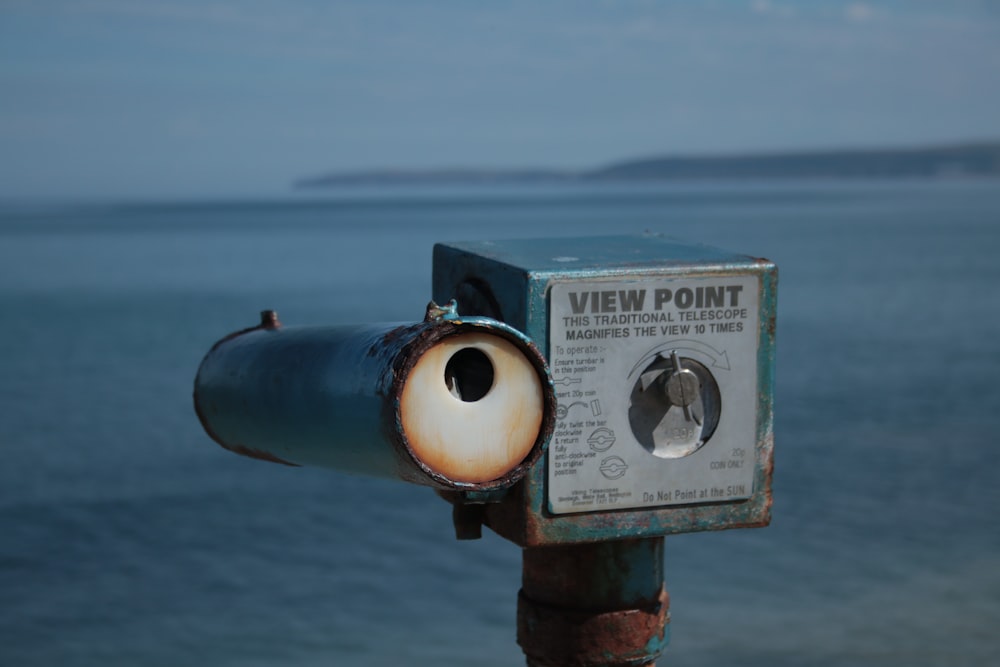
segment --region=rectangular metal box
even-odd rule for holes
[[[485,505],[485,522],[498,533],[523,547],[655,536],[684,532],[767,525],[770,519],[773,454],[773,398],[777,268],[771,261],[648,235],[631,237],[556,238],[439,244],[434,249],[433,294],[439,304],[456,297],[460,314],[492,316],[526,333],[542,350],[549,364],[559,402],[555,432],[542,459],[501,502]]]

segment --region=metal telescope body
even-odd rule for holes
[[[531,667],[636,667],[652,665],[669,642],[669,599],[663,582],[664,535],[767,525],[772,512],[773,418],[777,267],[768,260],[647,235],[438,244],[433,253],[433,296],[445,308],[431,304],[424,321],[412,324],[298,329],[282,327],[268,310],[258,326],[227,336],[212,348],[199,368],[195,390],[196,411],[210,436],[228,450],[271,461],[389,477],[434,487],[451,505],[459,539],[478,538],[483,524],[523,548],[523,580],[518,597],[517,638]]]
[[[538,458],[554,423],[555,397],[542,355],[522,334],[502,323],[483,317],[460,318],[453,307],[440,308],[432,304],[424,321],[418,323],[299,328],[282,326],[271,311],[263,312],[261,325],[234,333],[217,342],[200,365],[195,384],[195,408],[205,430],[220,445],[239,454],[290,465],[313,465],[363,474],[400,479],[445,490],[485,492],[508,488],[521,478]]]

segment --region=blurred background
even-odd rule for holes
[[[362,185],[295,189],[299,179],[377,169],[546,169],[577,172],[642,157],[751,155],[813,150],[996,146],[1000,133],[1000,10],[991,2],[672,2],[426,3],[3,1],[0,13],[0,663],[23,665],[523,664],[514,636],[520,550],[489,533],[480,542],[454,542],[449,507],[425,488],[313,469],[291,469],[230,455],[203,435],[189,396],[198,362],[214,341],[274,307],[287,325],[417,320],[429,296],[433,242],[654,232],[771,259],[779,265],[775,504],[770,528],[668,538],[666,567],[674,634],[664,665],[950,665],[1000,662],[1000,479],[995,446],[1000,428],[1000,192],[1000,159],[984,169],[860,177],[732,178],[417,184],[376,178]]]
[[[467,3],[459,2],[235,2],[86,0],[38,2],[6,0],[0,9],[0,194],[6,197],[84,197],[265,196],[285,194],[292,179],[330,170],[376,167],[525,166],[580,168],[638,156],[824,148],[904,146],[993,139],[1000,134],[1000,88],[997,84],[1000,12],[993,2],[786,2],[763,0],[700,3],[636,1]]]

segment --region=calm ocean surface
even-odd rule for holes
[[[255,322],[262,308],[275,308],[287,325],[419,319],[430,295],[431,247],[435,241],[654,232],[772,259],[780,265],[774,518],[770,528],[668,538],[666,567],[672,602],[672,644],[662,665],[1000,665],[1000,182],[743,185],[355,192],[314,200],[172,204],[0,204],[0,666],[520,665],[523,659],[514,639],[520,550],[489,533],[479,542],[455,542],[447,506],[426,488],[311,469],[292,469],[233,456],[205,437],[190,406],[193,377],[203,353],[222,335]]]

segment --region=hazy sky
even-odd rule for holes
[[[1000,137],[1000,1],[792,2],[773,0],[710,2],[543,0],[532,2],[305,1],[217,0],[0,0],[0,196],[223,196],[286,192],[293,179],[332,170],[386,166],[592,166],[634,156],[814,147],[923,144]]]

